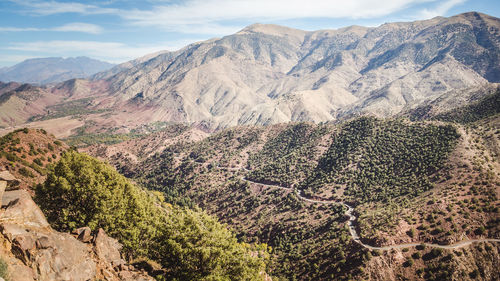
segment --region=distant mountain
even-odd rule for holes
[[[0,81],[7,82],[13,81],[22,83],[45,84],[64,81],[75,78],[85,78],[102,71],[112,68],[115,65],[86,57],[67,58],[55,57],[49,58],[41,58],[29,59],[22,62],[11,67],[0,68]]]
[[[133,114],[149,121],[170,121],[203,123],[210,128],[222,128],[242,124],[268,124],[292,121],[328,121],[363,112],[368,112],[380,116],[395,115],[405,109],[444,95],[448,92],[488,85],[493,82],[500,82],[500,19],[480,13],[472,12],[447,18],[439,17],[428,20],[411,22],[389,23],[373,28],[352,26],[335,30],[303,31],[281,26],[254,24],[233,35],[192,44],[176,52],[164,53],[140,63],[130,64],[120,72],[100,73],[95,79],[105,78],[110,85],[106,106],[110,106],[110,97],[115,99],[115,106],[123,116]]]

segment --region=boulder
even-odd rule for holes
[[[82,228],[75,229],[72,233],[76,235],[78,240],[83,242],[86,243],[90,242],[92,240],[91,229],[88,227],[80,227]]]
[[[44,249],[55,248],[56,246],[53,241],[46,236],[40,236],[36,242],[36,247],[39,249]]]
[[[5,192],[2,201],[2,207],[6,208],[0,217],[0,223],[14,223],[20,226],[29,227],[50,227],[43,213],[33,200],[28,192],[24,190],[14,190]]]
[[[95,241],[95,251],[98,257],[109,264],[119,264],[126,263],[122,260],[120,252],[122,246],[117,240],[108,236],[103,229],[99,229],[96,236]]]
[[[110,281],[127,280],[154,280],[153,278],[126,265],[120,254],[121,245],[117,240],[110,237],[100,228],[92,244],[91,228],[85,227],[77,229],[73,232],[76,237],[68,233],[57,232],[51,228],[42,212],[32,199],[29,193],[23,190],[6,191],[1,201],[3,207],[0,211],[0,230],[1,234],[0,253],[7,253],[9,258],[7,259],[11,281],[47,281],[52,280],[81,281],[101,279]]]
[[[32,281],[36,280],[35,277],[34,271],[29,267],[24,265],[16,264],[12,264],[8,266],[9,274],[9,280],[14,281]]]
[[[12,242],[15,237],[21,235],[26,234],[28,233],[25,227],[15,224],[8,223],[4,223],[0,225],[0,230],[3,235],[11,242]]]
[[[32,257],[30,266],[38,270],[38,280],[62,280],[81,281],[93,279],[96,274],[96,266],[92,258],[92,255],[87,246],[79,241],[69,234],[65,233],[51,232],[53,233],[35,233],[39,238],[39,244],[43,244],[42,248],[37,248],[30,253]]]
[[[0,180],[9,181],[13,181],[17,179],[8,171],[6,170],[4,171],[0,171]]]
[[[6,191],[1,201],[4,209],[0,214],[0,229],[2,234],[11,244],[11,253],[24,264],[33,270],[34,279],[41,281],[50,280],[84,281],[94,279],[96,275],[96,265],[90,248],[69,234],[57,232],[51,229],[42,212],[32,199],[28,192],[22,190]],[[24,269],[27,279],[22,279],[20,274],[15,278],[10,278],[14,281],[19,280],[33,280]]]
[[[29,232],[25,234],[17,236],[13,239],[12,246],[11,250],[14,255],[24,263],[27,264],[29,263],[31,253],[32,253],[33,248],[35,248],[35,241]]]

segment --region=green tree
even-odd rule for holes
[[[158,195],[143,190],[132,184],[109,165],[87,155],[68,150],[49,173],[45,182],[37,186],[35,198],[54,228],[61,231],[69,231],[77,227],[88,226],[94,230],[102,228],[111,236],[118,239],[123,245],[128,256],[145,256],[162,264],[170,280],[262,280],[268,251],[265,246],[239,243],[231,232],[214,218],[201,211],[195,211],[165,204],[158,199]]]

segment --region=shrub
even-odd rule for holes
[[[40,158],[36,158],[33,160],[33,164],[34,163],[40,166],[41,167],[43,166],[43,162],[42,161]]]
[[[19,170],[19,172],[22,176],[27,177],[34,177],[33,173],[31,171],[24,167],[21,167]]]
[[[414,264],[414,260],[410,257],[411,258],[408,258],[406,262],[403,264],[405,267],[409,267],[413,265]]]

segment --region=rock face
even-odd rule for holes
[[[29,193],[23,190],[5,191],[2,201],[2,209],[0,213],[0,254],[9,266],[10,281],[28,281],[37,280],[42,281],[56,280],[81,281],[101,279],[106,280],[154,280],[145,274],[137,272],[134,268],[127,266],[125,261],[121,258],[119,250],[121,246],[116,240],[107,236],[103,230],[99,230],[94,240],[89,228],[78,229],[75,236],[65,233],[61,233],[51,229],[42,212],[32,199]]]
[[[326,121],[361,112],[368,112],[382,116],[394,115],[406,108],[445,95],[449,92],[500,82],[500,19],[486,15],[472,12],[448,18],[438,17],[430,20],[401,23],[388,23],[375,28],[353,26],[335,30],[323,30],[310,32],[272,25],[252,25],[233,35],[193,44],[173,53],[164,53],[140,63],[131,63],[128,70],[125,65],[119,71],[105,72],[94,77],[106,78],[110,85],[109,94],[100,105],[120,108],[120,112],[115,115],[116,120],[124,120],[133,113],[136,122],[163,121],[198,122],[213,128],[229,127],[239,124],[267,124],[291,121]]]

